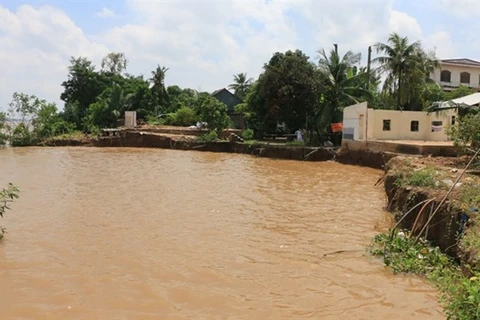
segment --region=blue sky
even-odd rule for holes
[[[480,38],[476,35],[480,25],[480,1],[441,1],[373,0],[369,1],[287,0],[176,1],[171,0],[155,1],[66,1],[32,0],[28,1],[8,1],[0,4],[0,103],[0,109],[5,110],[14,91],[35,94],[64,107],[59,98],[62,88],[60,84],[66,77],[70,57],[86,56],[97,65],[108,52],[124,52],[129,60],[128,73],[149,75],[157,64],[168,67],[167,83],[209,91],[228,86],[234,73],[247,72],[250,77],[256,77],[274,52],[299,48],[315,59],[318,48],[330,50],[333,43],[338,43],[340,52],[351,50],[362,53],[365,61],[367,47],[379,41],[386,41],[389,33],[397,32],[414,40],[421,40],[426,48],[435,49],[439,58],[463,57],[480,59]]]

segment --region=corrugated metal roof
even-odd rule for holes
[[[474,93],[470,95],[469,95],[459,98],[451,100],[456,104],[464,104],[469,106],[473,106],[479,104],[480,102],[480,92],[478,93]]]
[[[439,108],[442,109],[447,108],[451,108],[456,105],[458,106],[465,107],[470,107],[475,106],[480,104],[480,91],[479,93],[475,93],[459,98],[448,101],[445,101],[440,104]]]

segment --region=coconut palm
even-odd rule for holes
[[[234,82],[228,86],[229,89],[234,90],[234,94],[241,99],[245,99],[248,92],[252,84],[253,80],[252,78],[247,78],[247,74],[245,73],[239,73],[233,76],[235,77],[233,78]]]
[[[165,87],[165,77],[166,73],[169,69],[165,67],[161,67],[158,65],[156,69],[151,72],[152,76],[149,80],[151,84],[151,88],[153,92],[157,97],[157,103],[162,107],[166,107],[168,103],[168,93]]]
[[[319,113],[320,119],[320,128],[325,129],[333,122],[342,122],[343,108],[352,104],[357,103],[361,100],[369,98],[370,94],[366,86],[368,75],[364,70],[359,70],[355,67],[360,63],[361,57],[360,53],[354,53],[349,51],[341,58],[337,51],[332,49],[328,55],[323,49],[319,51],[319,69],[323,82],[324,92],[322,96],[321,108]]]
[[[372,63],[379,63],[378,71],[382,74],[386,74],[383,91],[392,94],[396,99],[398,109],[410,109],[415,108],[416,103],[421,108],[421,101],[420,97],[421,93],[430,73],[435,68],[439,66],[438,61],[433,53],[425,53],[422,48],[420,42],[416,42],[410,43],[408,37],[402,37],[396,33],[390,35],[387,43],[377,43],[375,46],[378,53],[384,54],[372,60]]]

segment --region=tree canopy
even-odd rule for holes
[[[336,46],[330,50],[322,48],[317,51],[318,55],[314,61],[301,50],[292,50],[274,53],[266,63],[257,79],[249,78],[245,72],[234,74],[232,83],[226,86],[244,102],[235,107],[236,112],[244,115],[248,128],[253,130],[257,138],[262,138],[264,134],[282,131],[292,133],[300,129],[306,130],[306,136],[309,143],[319,143],[332,133],[330,124],[341,122],[344,107],[363,101],[368,101],[370,107],[381,109],[414,110],[429,110],[435,102],[457,98],[472,93],[472,89],[462,86],[450,92],[446,92],[430,79],[430,73],[440,65],[434,53],[424,49],[420,42],[392,33],[385,43],[379,41],[375,46],[378,56],[372,60],[372,68],[362,66],[360,53],[347,50],[341,54]],[[137,117],[151,124],[163,124],[187,126],[206,121],[212,130],[219,130],[231,125],[226,106],[208,93],[172,85],[167,86],[166,82],[170,69],[158,63],[148,78],[127,73],[128,60],[124,53],[112,52],[104,57],[98,69],[92,61],[84,57],[72,57],[60,98],[65,104],[60,112],[55,105],[35,96],[22,93],[14,93],[8,114],[0,113],[0,145],[8,140],[17,145],[26,145],[45,138],[78,130],[87,133],[106,127],[114,127],[120,124],[125,111],[137,111]],[[21,119],[21,124],[12,128],[6,118]]]

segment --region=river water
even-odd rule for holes
[[[273,160],[238,155],[149,149],[49,148],[0,149],[0,186],[13,181],[21,190],[21,197],[0,222],[9,232],[0,244],[0,319],[412,319],[444,319],[434,289],[417,277],[394,275],[364,250],[373,235],[388,228],[390,220],[382,210],[385,201],[382,189],[373,187],[381,171],[328,162],[320,163]]]

